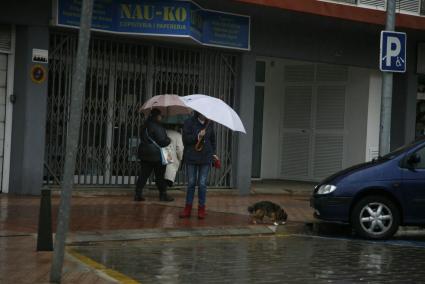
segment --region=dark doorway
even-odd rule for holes
[[[252,178],[260,178],[261,176],[262,143],[263,121],[264,98],[265,70],[265,62],[261,61],[257,61],[256,68],[256,81],[255,94],[254,117],[253,142],[252,155],[253,160],[252,163]]]

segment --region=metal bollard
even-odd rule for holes
[[[42,189],[41,193],[41,197],[39,215],[38,229],[37,240],[37,251],[53,251],[52,227],[51,201],[51,189]]]

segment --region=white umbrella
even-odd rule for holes
[[[160,110],[163,115],[167,116],[182,115],[191,113],[191,109],[187,108],[178,95],[168,94],[163,94],[165,95],[160,95],[152,97],[146,102],[143,105],[140,109],[140,112],[142,112],[146,115],[148,115],[152,109],[156,108]]]
[[[223,101],[217,98],[205,95],[199,94],[195,94],[179,98],[184,102],[184,104],[188,107],[202,114],[208,119],[216,122],[223,125],[232,130],[241,132],[246,133],[245,129],[241,120],[237,113],[228,105]]]

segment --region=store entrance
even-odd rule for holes
[[[138,110],[147,99],[155,95],[166,94],[174,94],[185,95],[201,93],[220,98],[234,107],[238,70],[238,55],[215,49],[193,49],[151,45],[123,39],[104,38],[95,36],[90,44],[86,89],[75,175],[75,185],[112,186],[126,186],[133,185],[137,178],[139,165],[137,155],[141,127],[144,119]],[[53,31],[50,36],[49,87],[45,161],[46,165],[45,183],[54,183],[61,179],[65,156],[65,147],[71,90],[71,83],[78,36],[74,33],[64,33]],[[211,170],[210,185],[216,187],[230,187],[232,183],[233,135],[227,128],[216,126],[217,152],[222,161],[222,168]],[[185,182],[185,174],[180,172],[176,183],[182,186]]]

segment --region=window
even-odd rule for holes
[[[265,86],[266,66],[266,61],[256,61],[256,83],[255,90],[254,113],[254,128],[253,130],[254,134],[253,138],[252,157],[252,178],[261,178],[261,169],[262,147],[263,123],[264,99]]]
[[[415,165],[415,169],[425,169],[425,147],[422,148],[415,153],[419,158],[420,156],[420,161]]]
[[[419,12],[420,8],[421,0],[397,0],[396,3],[396,11],[402,13],[409,13],[417,15]]]
[[[266,65],[264,61],[257,61],[256,64],[256,82],[259,83],[264,83],[265,81],[265,73]]]
[[[357,4],[357,0],[334,0],[335,2],[339,2],[351,4]]]

